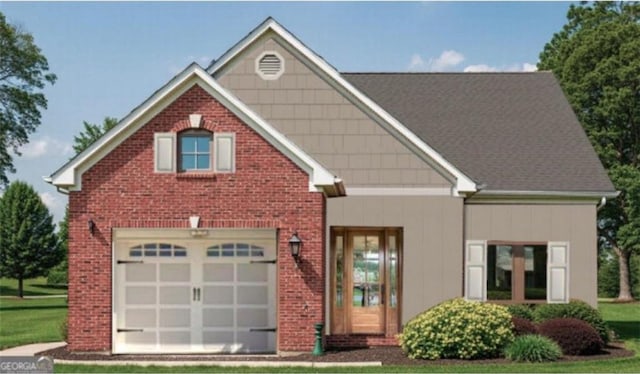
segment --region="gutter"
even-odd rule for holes
[[[58,186],[55,186],[58,193],[64,194],[65,195],[69,195],[69,190],[63,188]],[[47,183],[52,184],[52,177],[42,176],[43,180]]]
[[[599,211],[605,206],[607,202],[607,198],[604,196],[603,196],[598,204],[596,208],[597,211]]]
[[[528,191],[506,190],[482,190],[480,195],[490,197],[571,197],[594,198],[600,198],[604,197],[609,198],[616,198],[621,193],[618,191],[574,191]]]

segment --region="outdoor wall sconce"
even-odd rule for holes
[[[88,229],[91,236],[94,236],[95,230],[95,226],[96,228],[95,222],[91,219],[89,219],[87,223],[88,225]]]
[[[289,245],[291,253],[292,256],[297,266],[300,260],[300,251],[302,246],[302,242],[298,235],[297,231],[295,231],[292,236],[289,240]]]

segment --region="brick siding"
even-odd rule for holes
[[[82,178],[82,190],[69,193],[69,349],[75,351],[111,351],[112,333],[112,258],[111,233],[113,228],[187,228],[189,215],[201,216],[201,227],[270,227],[279,229],[277,294],[278,302],[278,351],[304,351],[313,349],[314,323],[324,320],[325,259],[324,255],[325,199],[322,193],[308,192],[309,176],[197,85],[193,86],[85,173]],[[203,127],[214,132],[232,132],[236,134],[236,172],[231,174],[154,174],[154,132],[176,132],[190,127],[188,116],[193,113],[203,114]],[[303,241],[302,260],[297,269],[289,253],[288,240],[295,229]],[[95,235],[91,236],[87,227],[89,218],[96,223]]]

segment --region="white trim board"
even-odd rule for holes
[[[336,182],[335,176],[264,120],[238,99],[220,85],[203,69],[198,65],[193,63],[185,69],[123,119],[110,131],[87,149],[75,157],[49,177],[44,178],[47,182],[59,187],[74,191],[82,190],[81,181],[82,174],[94,165],[145,124],[194,85],[198,85],[237,116],[283,154],[290,159],[310,176],[310,191],[321,191],[323,186],[334,186]]]
[[[400,137],[402,142],[410,145],[417,151],[431,159],[437,164],[437,168],[444,170],[455,178],[454,184],[456,193],[472,192],[476,191],[476,183],[457,168],[387,112],[343,78],[338,71],[307,47],[298,39],[273,19],[269,17],[261,24],[224,54],[208,68],[207,72],[215,76],[222,71],[228,62],[232,60],[241,53],[260,37],[269,32],[273,32],[288,45],[291,52],[301,55],[314,66],[308,66],[325,76],[328,82],[335,82],[334,86],[357,106],[373,118],[380,119],[376,121]]]
[[[433,187],[419,188],[397,187],[346,187],[346,195],[349,196],[456,196],[451,187]]]

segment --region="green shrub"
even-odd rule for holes
[[[517,317],[512,317],[513,331],[515,336],[520,336],[530,334],[537,334],[537,329],[535,325],[529,320],[523,318]]]
[[[563,353],[569,355],[590,355],[600,353],[604,345],[602,340],[595,329],[585,321],[573,318],[558,318],[546,321],[540,324],[538,328],[540,334],[549,338],[556,342],[561,348]]]
[[[47,285],[54,286],[66,285],[68,282],[67,276],[67,272],[65,271],[60,271],[52,269],[48,274],[47,277]]]
[[[513,361],[524,362],[540,362],[555,361],[562,356],[562,351],[558,344],[548,338],[538,335],[524,335],[516,337],[514,341],[505,349],[505,357]]]
[[[66,317],[60,324],[59,326],[60,334],[63,340],[63,341],[67,342],[68,340],[68,321]]]
[[[472,359],[494,357],[499,356],[505,346],[513,340],[511,316],[504,306],[486,303],[471,302],[459,298],[444,302],[420,314],[406,324],[402,333],[398,336],[400,344],[403,350],[410,358],[427,359],[450,358]]]
[[[47,277],[47,285],[53,286],[66,285],[68,284],[68,267],[66,261],[64,261],[49,270]]]
[[[605,344],[609,342],[609,334],[607,326],[598,310],[592,307],[588,304],[579,300],[571,300],[570,303],[564,304],[543,304],[534,309],[534,321],[540,323],[551,319],[560,318],[575,318],[586,322],[592,326],[597,332],[600,337]]]
[[[534,320],[533,311],[532,307],[528,305],[524,304],[511,304],[513,305],[508,305],[507,308],[513,317],[517,317],[532,321]]]

